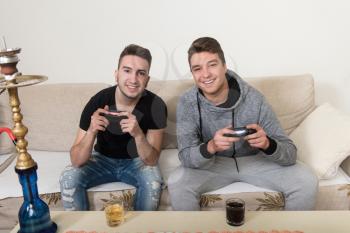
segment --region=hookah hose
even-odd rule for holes
[[[15,146],[16,146],[17,140],[15,136],[11,130],[11,129],[4,127],[0,127],[0,134],[4,132],[7,133],[7,134],[12,141]]]

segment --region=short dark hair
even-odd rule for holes
[[[144,59],[148,62],[150,69],[151,65],[152,57],[150,51],[147,49],[135,44],[131,44],[127,46],[126,46],[120,55],[118,64],[118,68],[119,70],[120,63],[123,57],[128,55],[132,55],[140,57]]]
[[[188,51],[188,61],[190,65],[190,60],[193,55],[193,54],[203,52],[217,53],[219,57],[223,64],[226,64],[224,53],[219,43],[216,39],[209,37],[201,37],[192,42],[192,43]]]

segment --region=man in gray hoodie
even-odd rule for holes
[[[177,108],[177,133],[179,156],[182,165],[171,174],[168,183],[173,210],[200,210],[199,201],[201,194],[218,189],[235,182],[244,182],[261,187],[272,189],[283,193],[285,200],[285,210],[313,210],[318,187],[318,179],[307,166],[296,162],[296,147],[284,132],[275,114],[263,95],[243,80],[235,73],[227,69],[223,52],[219,43],[214,38],[204,37],[194,41],[188,51],[188,59],[190,67],[196,86],[189,90],[180,98]],[[236,132],[232,128],[245,127],[253,133],[243,137],[231,137]]]

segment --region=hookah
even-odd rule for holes
[[[12,113],[12,118],[14,122],[14,126],[12,130],[8,128],[0,128],[0,134],[6,132],[16,147],[18,153],[15,171],[18,175],[20,183],[22,187],[24,201],[18,213],[19,225],[20,227],[18,233],[55,233],[57,229],[57,225],[51,219],[48,205],[40,199],[37,186],[37,163],[33,160],[31,156],[27,151],[27,147],[28,143],[25,138],[28,131],[28,128],[22,124],[23,115],[21,114],[20,101],[18,95],[18,88],[36,84],[47,80],[47,77],[35,75],[22,75],[17,70],[16,66],[19,61],[17,55],[22,50],[19,48],[7,49],[6,44],[4,39],[5,49],[0,50],[0,94],[6,90],[8,91],[9,97],[9,102]]]

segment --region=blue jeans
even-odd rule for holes
[[[134,202],[134,210],[155,210],[158,208],[161,190],[162,180],[158,166],[148,166],[144,164],[142,160],[138,158],[130,159],[113,159],[98,153],[94,152],[86,164],[78,168],[71,166],[67,166],[61,175],[60,180],[60,186],[63,206],[65,210],[89,210],[89,205],[87,195],[87,189],[102,184],[112,182],[123,182],[134,186],[137,188],[136,195]]]

